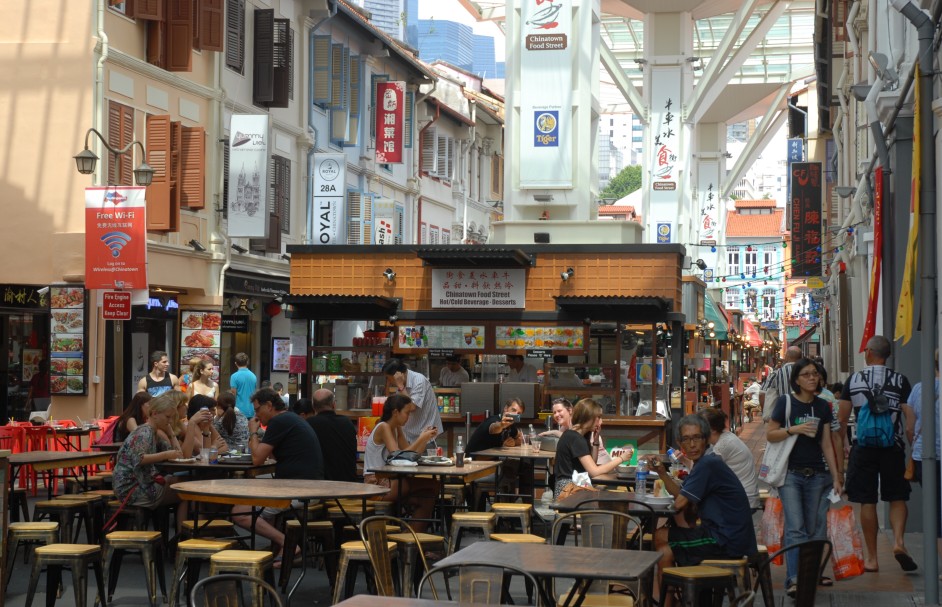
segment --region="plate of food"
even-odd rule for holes
[[[651,494],[643,494],[639,499],[644,502],[653,505],[660,505],[664,506],[673,504],[674,498],[670,496],[663,497],[659,496],[655,496]]]
[[[450,458],[442,456],[424,456],[419,458],[419,465],[436,466],[452,466],[454,461]]]
[[[183,464],[194,463],[199,459],[195,457],[190,457],[188,458],[174,458],[167,461],[174,463],[179,463]]]

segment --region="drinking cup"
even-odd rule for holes
[[[532,441],[531,442],[531,447],[534,452],[539,452],[541,448],[541,440],[534,440]]]
[[[435,448],[429,448],[425,451],[428,457],[433,457],[437,456],[437,449]]]

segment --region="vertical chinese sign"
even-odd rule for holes
[[[701,192],[700,232],[699,241],[699,245],[714,246],[717,244],[719,219],[719,209],[717,203],[715,187],[713,182],[709,182],[706,187]],[[701,171],[704,167],[701,164]]]
[[[679,216],[678,198],[677,194],[680,166],[679,154],[681,125],[677,114],[679,101],[681,97],[680,85],[682,76],[680,68],[665,67],[658,68],[657,83],[652,90],[650,125],[650,177],[651,191],[649,195],[651,213],[650,222],[646,219],[646,224],[657,228],[657,243],[672,242],[674,233],[673,224]],[[672,224],[665,229],[661,224],[666,222]],[[664,239],[665,234],[661,231],[666,232],[668,239]]]
[[[86,256],[86,287],[92,289],[148,289],[146,268],[147,258],[145,207],[145,187],[87,187],[85,192],[86,224],[85,252]]]
[[[376,86],[375,112],[376,122],[375,128],[376,138],[375,159],[377,163],[392,164],[401,164],[403,160],[403,131],[405,123],[404,113],[405,95],[405,82],[399,81],[379,82]]]
[[[520,0],[520,37],[519,43],[520,63],[520,129],[519,172],[521,188],[572,187],[573,176],[571,126],[572,102],[572,52],[570,45],[572,34],[572,8],[570,0]]]
[[[822,277],[821,235],[822,225],[821,219],[822,199],[822,164],[818,162],[797,162],[792,164],[790,177],[791,193],[790,207],[792,231],[792,277]]]

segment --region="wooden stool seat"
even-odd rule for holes
[[[186,575],[185,589],[187,596],[191,588],[198,578],[201,562],[209,559],[213,554],[230,549],[237,543],[233,540],[188,539],[180,542],[177,547],[170,597],[170,607],[175,607],[178,600],[179,589]]]
[[[334,585],[333,600],[331,604],[335,604],[348,597],[344,595],[351,593],[354,585],[357,566],[362,565],[369,566],[370,562],[367,548],[362,540],[343,542],[340,548],[340,555],[338,571]],[[397,544],[389,540],[387,547],[390,559],[398,558]]]
[[[59,544],[42,546],[36,549],[26,600],[26,607],[31,607],[42,570],[46,567],[46,605],[53,605],[61,582],[61,572],[64,567],[71,569],[76,607],[87,607],[87,572],[90,565],[94,570],[99,597],[103,606],[107,605],[101,565],[101,547],[97,545],[79,544]]]
[[[491,512],[496,514],[495,527],[499,527],[502,521],[517,521],[520,525],[520,529],[521,533],[530,533],[530,526],[532,505],[527,503],[504,503],[496,502],[491,505]]]
[[[112,601],[125,552],[134,551],[139,553],[145,570],[145,579],[150,605],[157,607],[156,585],[159,580],[162,595],[166,600],[166,588],[163,563],[163,534],[157,531],[115,531],[106,535],[104,545],[105,549],[104,560],[105,572],[104,576],[108,590],[108,601]]]
[[[213,554],[210,558],[210,576],[225,573],[238,573],[264,579],[274,587],[275,583],[273,572],[274,555],[268,551],[238,550],[228,549]],[[263,605],[263,588],[258,585],[256,598],[252,605]]]
[[[89,476],[87,481],[75,478],[65,478],[65,494],[77,494],[89,488],[103,488],[103,479],[99,478],[97,479],[93,476]]]
[[[334,522],[327,520],[318,520],[314,521],[308,520],[307,525],[307,538],[309,545],[312,541],[319,543],[328,554],[324,555],[324,563],[329,581],[335,579],[338,559],[338,555],[334,552],[336,543]],[[301,541],[301,521],[294,519],[285,521],[285,539],[284,548],[285,554],[294,554]],[[294,559],[282,561],[280,580],[282,588],[286,588],[294,563]],[[309,550],[308,556],[312,555]]]
[[[211,558],[211,563],[224,564],[244,564],[253,566],[262,565],[269,561],[273,561],[274,556],[270,551],[252,550],[237,550],[229,549],[214,554]]]
[[[89,517],[89,506],[82,500],[64,500],[54,499],[36,502],[34,506],[34,521],[39,521],[48,518],[59,523],[60,541],[65,544],[73,542],[73,528],[74,522],[77,517],[85,523],[86,527],[91,524]]]
[[[425,533],[416,533],[414,538],[411,533],[400,531],[399,527],[395,526],[387,525],[388,538],[398,544],[414,544],[416,539],[423,545],[440,543],[444,544],[445,538],[442,536]],[[394,531],[389,531],[390,527],[394,527]]]
[[[701,565],[684,567],[670,567],[662,569],[662,578],[660,590],[660,595],[663,599],[667,594],[669,587],[678,588],[682,593],[682,606],[687,607],[696,607],[700,602],[700,592],[708,590],[713,591],[714,606],[719,607],[724,599],[722,593],[715,593],[716,589],[725,590],[731,602],[735,597],[735,577],[733,573],[723,568]]]
[[[181,535],[185,538],[190,538],[194,537],[194,528],[198,527],[200,537],[221,537],[230,536],[235,534],[234,524],[231,521],[219,519],[214,519],[207,521],[201,522],[197,525],[193,520],[184,520],[181,525]]]
[[[527,543],[542,544],[546,542],[544,537],[527,533],[492,533],[490,536],[490,540],[507,543]]]
[[[162,535],[157,531],[115,531],[110,533],[106,537],[107,541],[114,544],[125,543],[137,543],[161,539]]]
[[[16,553],[21,545],[24,545],[24,557],[28,557],[29,544],[37,543],[48,545],[57,543],[59,536],[59,524],[55,522],[13,522],[8,525],[7,540],[7,569],[4,576],[8,583],[15,565]]]
[[[119,528],[129,528],[132,530],[142,530],[146,528],[149,514],[147,510],[139,506],[127,504],[121,509],[121,502],[116,500],[112,500],[107,503],[106,510],[106,517],[109,519],[117,513],[118,518],[117,523]]]
[[[720,568],[729,571],[735,576],[737,589],[737,594],[745,593],[752,589],[751,576],[749,565],[749,561],[746,557],[739,559],[708,559],[701,562],[701,565]]]
[[[448,554],[452,554],[459,549],[462,536],[466,531],[473,530],[478,530],[482,532],[486,540],[489,540],[491,535],[495,528],[495,522],[497,518],[497,514],[492,512],[457,512],[453,514],[449,541]]]
[[[8,529],[11,531],[18,531],[22,533],[35,532],[47,532],[51,530],[58,530],[59,526],[57,522],[14,522],[9,524]]]

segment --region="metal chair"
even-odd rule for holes
[[[254,601],[259,592],[263,592],[268,598],[272,607],[284,607],[279,595],[272,585],[259,578],[240,574],[219,574],[201,580],[194,586],[189,599],[189,607],[244,607],[257,605]]]
[[[735,599],[731,607],[753,607],[756,595],[755,591],[749,591],[742,594]]]
[[[416,560],[420,561],[423,575],[429,571],[423,544],[436,544],[440,549],[444,544],[444,537],[415,532],[407,522],[396,517],[381,515],[366,518],[360,523],[359,530],[361,539],[366,547],[374,578],[377,594],[381,596],[397,596],[392,568],[392,560],[387,550],[388,542],[392,541],[398,544],[403,554],[402,560],[401,591],[404,596],[409,596],[415,580],[415,570]],[[400,528],[400,532],[389,534],[389,526]]]
[[[767,575],[773,561],[779,556],[793,550],[799,550],[798,570],[796,579],[797,593],[795,600],[795,605],[814,605],[818,584],[827,561],[830,557],[833,545],[827,540],[808,540],[784,548],[771,554],[759,565],[757,579],[754,586],[753,591],[758,590],[760,581],[763,575]]]
[[[548,607],[554,604],[545,594],[544,589],[530,573],[518,568],[490,563],[469,563],[435,567],[425,574],[419,584],[418,597],[422,596],[426,583],[430,584],[433,594],[437,597],[432,578],[440,573],[448,587],[449,572],[457,569],[459,593],[456,601],[461,604],[471,603],[485,605],[493,605],[510,604],[507,598],[510,576],[521,575],[527,582],[540,590],[537,596],[536,607]]]

